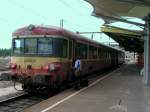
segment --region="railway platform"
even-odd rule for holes
[[[22,91],[18,91],[14,89],[14,86],[10,86],[5,88],[0,88],[0,102],[5,101],[3,100],[8,99],[14,96],[15,95],[20,95],[18,94],[22,93]],[[21,85],[17,85],[16,88],[21,90]]]
[[[83,88],[77,91],[70,89],[62,92],[44,101],[25,110],[23,111],[26,112],[145,112],[149,112],[150,98],[150,88],[148,88],[144,87],[143,82],[143,78],[140,74],[140,71],[135,64],[131,63],[130,64],[126,64],[117,69],[110,73],[104,76],[100,77],[94,81],[90,83],[88,87]]]

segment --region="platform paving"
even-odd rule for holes
[[[26,109],[25,112],[149,112],[148,109],[150,102],[148,99],[144,101],[144,95],[146,96],[145,98],[150,98],[150,90],[149,88],[145,88],[143,84],[142,76],[140,76],[140,71],[135,64],[126,64],[115,70],[111,73],[108,74],[109,76],[90,87],[83,90],[79,90],[79,92],[77,92],[73,93],[73,92],[69,90],[59,94],[30,108]]]
[[[145,112],[150,112],[150,87],[144,87],[144,102]]]

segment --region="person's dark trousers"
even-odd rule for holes
[[[80,88],[80,78],[79,77],[75,77],[74,89],[77,90],[81,89]]]

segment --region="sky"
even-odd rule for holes
[[[88,3],[83,0],[1,0],[0,15],[0,48],[9,48],[11,47],[12,33],[13,32],[17,29],[31,24],[40,25],[46,25],[60,26],[60,20],[64,19],[63,20],[63,27],[69,30],[76,32],[76,31],[83,32],[92,32],[90,31],[96,32],[100,31],[100,27],[105,23],[102,19],[91,16],[92,10],[93,12],[93,7]],[[95,34],[93,39],[102,42],[113,41],[109,38],[103,34]],[[124,24],[122,26],[128,27],[130,25]],[[132,26],[133,29],[136,29],[136,26]],[[92,35],[87,35],[88,38],[92,37],[90,36]],[[116,23],[116,25],[119,24],[123,24],[121,23]]]

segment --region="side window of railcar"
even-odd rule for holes
[[[108,52],[108,58],[110,61],[110,49]]]
[[[94,53],[93,58],[96,59],[97,59],[97,55],[98,57],[97,52],[97,47],[94,47]]]
[[[73,56],[72,57],[73,53],[72,41],[70,39],[69,44],[69,58],[70,60]]]
[[[97,57],[97,48],[93,46],[89,46],[89,59],[96,59]]]
[[[13,48],[13,53],[16,54],[22,54],[24,51],[24,39],[14,39],[12,44]]]
[[[67,53],[68,41],[66,39],[60,38],[54,38],[53,41],[53,55],[57,57],[67,58]]]
[[[87,59],[87,45],[85,44],[77,43],[76,52],[76,56],[80,56],[81,59]]]
[[[41,54],[48,54],[52,55],[52,38],[39,38],[38,41],[38,53]]]
[[[100,59],[102,56],[102,49],[100,48],[98,48],[98,58]]]
[[[102,60],[103,56],[103,48],[101,48],[101,51],[100,54],[101,52],[100,57]]]
[[[103,49],[103,58],[106,59],[106,51],[107,50]]]
[[[105,50],[105,59],[107,59],[107,50]]]
[[[107,52],[107,58],[109,61],[109,49]]]
[[[37,39],[25,39],[25,53],[30,54],[35,54],[37,51]]]
[[[62,46],[62,57],[65,58],[67,57],[67,53],[68,47],[67,48],[68,44],[67,40],[63,39],[65,40],[62,40],[63,45]]]
[[[107,50],[107,59],[109,59],[109,50]]]

